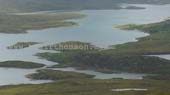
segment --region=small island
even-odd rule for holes
[[[134,9],[138,10],[143,9],[147,9],[144,7],[132,6],[128,6],[124,8],[127,9],[131,9],[134,10],[132,9],[136,10]]]
[[[21,49],[29,47],[33,45],[40,44],[37,42],[17,42],[17,43],[11,46],[6,47],[9,49]]]
[[[73,72],[67,71],[52,70],[48,69],[44,69],[40,70],[37,70],[37,73],[30,74],[25,77],[36,80],[57,80],[72,79],[81,79],[92,78],[95,76],[93,75],[88,75],[86,74]]]
[[[78,41],[68,41],[66,42],[62,42],[57,44],[45,46],[44,46],[39,49],[48,50],[57,50],[61,51],[68,50],[87,50],[85,51],[90,50],[99,50],[100,48],[96,46],[89,43],[82,42]]]
[[[31,62],[21,61],[3,61],[5,62],[0,62],[0,67],[11,68],[16,68],[29,69],[40,68],[46,66],[43,64]]]

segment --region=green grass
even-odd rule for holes
[[[169,54],[170,52],[170,48],[169,50],[170,44],[170,27],[169,29],[170,24],[170,20],[165,20],[167,21],[161,21],[163,22],[149,24],[143,25],[134,25],[132,24],[128,25],[120,26],[121,29],[125,29],[132,30],[137,29],[145,32],[150,33],[150,36],[145,37],[141,38],[138,39],[138,42],[132,42],[124,44],[113,46],[117,49],[116,50],[112,50],[113,52],[111,53],[121,53],[142,54]]]
[[[70,72],[64,71],[53,70],[47,69],[41,69],[43,70],[38,70],[37,73],[27,75],[27,77],[35,80],[57,80],[72,79],[77,79],[90,78],[95,77],[93,75],[89,75],[81,73]]]
[[[63,71],[56,71],[45,69],[44,70],[40,70],[36,73],[31,75],[33,79],[51,79],[55,81],[51,83],[41,84],[34,84],[36,85],[30,84],[11,86],[6,86],[0,87],[0,95],[169,95],[170,93],[169,88],[170,90],[170,85],[169,80],[149,79],[139,80],[132,80],[114,79],[104,80],[96,79],[92,79],[93,76],[88,75],[79,73]],[[132,91],[116,92],[110,91],[113,89],[125,89],[128,88],[133,88],[148,89],[148,91]]]
[[[84,17],[85,16],[80,14],[74,13],[64,13],[52,14],[48,13],[50,14],[38,14],[26,15],[22,15],[6,14],[0,14],[0,33],[26,33],[28,29],[29,30],[36,30],[48,28],[62,27],[66,27],[70,26],[77,25],[77,23],[70,21],[64,21],[67,20],[72,19],[76,19]]]
[[[169,80],[153,80],[149,79],[141,80],[132,80],[114,79],[104,80],[96,79],[92,79],[92,76],[87,75],[79,73],[63,71],[43,70],[38,71],[38,73],[34,74],[33,74],[35,79],[36,76],[36,79],[51,79],[55,81],[51,83],[41,84],[37,84],[33,85],[29,84],[12,86],[6,86],[0,87],[0,95],[169,95],[170,93],[169,88],[170,90],[170,85]],[[110,90],[115,89],[125,89],[127,88],[133,88],[148,89],[148,91],[132,91],[118,92],[114,92]]]
[[[0,67],[13,68],[18,68],[29,69],[38,68],[46,66],[45,65],[37,63],[32,62],[18,61],[7,61],[3,62],[0,62]]]
[[[170,69],[170,61],[168,60],[156,57],[147,56],[135,55],[116,55],[108,53],[109,54],[103,54],[99,52],[88,52],[88,53],[85,51],[80,52],[76,52],[74,51],[75,52],[70,52],[52,53],[41,53],[37,55],[39,56],[46,59],[50,61],[58,62],[61,64],[52,66],[52,68],[65,67],[74,67],[80,69],[90,69],[106,73],[117,72],[117,71],[124,72],[142,73],[157,74],[169,74],[170,72],[169,67]]]
[[[120,3],[130,3],[134,2],[139,3],[146,3],[146,1],[139,2],[139,1],[126,0],[122,1],[110,0],[105,1],[101,0],[94,0],[90,1],[78,0],[47,0],[37,0],[39,1],[31,0],[0,0],[0,12],[28,12],[41,11],[58,10],[86,10],[93,9],[91,10],[102,9],[122,9],[119,4]],[[168,0],[163,0],[165,1],[156,1],[158,3],[163,2],[165,4],[170,3]],[[148,0],[152,2],[149,3],[154,3],[155,1],[153,0]],[[134,7],[130,9],[139,9],[135,7]]]
[[[122,9],[120,5],[121,3],[136,4],[169,4],[170,2],[169,0],[104,0],[106,1],[100,0],[91,0],[87,1],[81,0],[48,0],[37,0],[39,1],[31,0],[0,0],[0,12],[23,12],[27,11],[28,12],[37,11],[41,11],[58,10],[91,10],[102,9],[100,10],[115,9]],[[141,8],[134,7],[130,7],[130,9],[139,9]]]
[[[168,81],[164,81],[146,80],[103,80],[85,79],[71,79],[67,80],[63,80],[52,83],[35,85],[27,85],[11,86],[1,87],[0,90],[0,94],[3,95],[169,95],[170,93],[169,88],[170,90],[170,85]],[[144,88],[149,90],[147,91],[134,91],[116,92],[112,92],[111,89],[115,89],[118,88]]]

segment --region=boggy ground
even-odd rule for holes
[[[41,84],[31,85],[25,85],[9,86],[5,86],[0,88],[0,94],[3,95],[169,95],[170,93],[169,88],[170,90],[170,85],[168,81],[158,80],[129,80],[115,79],[105,80],[93,79],[87,75],[78,73],[71,72],[57,71],[53,71],[52,70],[53,74],[46,75],[46,73],[50,73],[52,72],[48,70],[44,70],[42,74],[42,72],[36,73],[39,74],[42,76],[45,76],[49,78],[53,78],[54,82],[52,83]],[[120,92],[112,91],[112,89],[127,89],[127,88],[146,89],[148,90],[144,91],[124,91]],[[55,72],[57,75],[57,76],[54,74]]]

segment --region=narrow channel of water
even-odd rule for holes
[[[143,79],[144,76],[146,76],[146,74],[142,74],[130,73],[124,73],[126,72],[118,73],[108,74],[94,71],[92,70],[77,70],[73,68],[69,67],[70,68],[56,68],[52,70],[70,71],[75,72],[88,74],[91,75],[95,75],[95,77],[93,78],[98,79],[110,79],[114,78],[129,79]]]

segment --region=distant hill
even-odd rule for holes
[[[0,11],[8,11],[12,12],[25,11],[39,11],[56,10],[73,10],[90,9],[98,9],[115,8],[120,8],[115,4],[114,4],[112,0],[0,0]]]
[[[170,0],[0,0],[0,11],[3,12],[13,12],[30,11],[39,11],[56,10],[73,10],[90,9],[112,9],[121,8],[117,5],[120,3],[136,3],[157,4],[163,4],[170,3]]]

